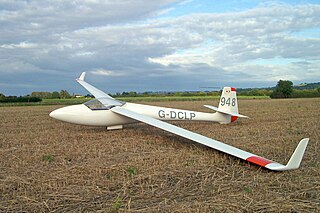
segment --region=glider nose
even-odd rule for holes
[[[48,115],[53,118],[58,120],[67,122],[72,123],[77,123],[75,124],[81,123],[80,121],[82,116],[80,116],[84,114],[89,111],[90,111],[87,107],[82,104],[80,105],[74,105],[60,108],[53,111]]]
[[[63,114],[64,109],[63,111],[61,107],[60,109],[57,109],[53,111],[49,114],[49,116],[55,119],[58,119],[59,121],[59,117],[63,116],[64,112]]]
[[[66,107],[62,107],[64,108],[60,108],[53,111],[49,114],[49,116],[55,119],[63,121],[67,121],[66,120],[69,116],[69,112],[68,107],[66,110]]]

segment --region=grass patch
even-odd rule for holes
[[[252,192],[252,188],[250,187],[245,187],[244,190],[246,193],[251,194]]]
[[[136,175],[137,173],[137,169],[134,167],[129,167],[127,170],[127,172],[131,175]]]
[[[121,197],[117,197],[114,201],[111,208],[111,212],[118,212],[119,209],[123,206],[122,199]]]
[[[42,158],[43,161],[46,161],[50,163],[50,162],[54,161],[54,157],[51,155],[43,155]]]

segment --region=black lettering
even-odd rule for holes
[[[221,106],[224,106],[225,104],[225,97],[222,97],[221,100]]]
[[[195,113],[190,113],[190,120],[191,120],[196,116]]]
[[[178,112],[178,117],[179,119],[183,119],[184,117],[183,116],[183,112]],[[181,114],[181,118],[180,116]]]
[[[163,110],[159,110],[158,115],[160,118],[165,118],[165,111]]]
[[[175,119],[176,117],[176,112],[174,111],[170,111],[170,117],[171,119]]]
[[[226,102],[227,105],[230,106],[230,98],[228,98]]]
[[[232,101],[232,106],[234,107],[236,104],[236,98],[233,98]]]

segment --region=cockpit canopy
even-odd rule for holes
[[[108,108],[99,101],[97,99],[93,99],[93,100],[88,101],[83,104],[92,110],[105,110]]]
[[[83,104],[89,108],[89,109],[94,110],[107,110],[112,109],[110,108],[117,106],[115,105],[107,105],[107,106],[103,104],[97,99],[93,99],[93,100],[88,101]],[[116,101],[118,102],[122,104],[122,105],[126,103],[121,101],[120,101]]]

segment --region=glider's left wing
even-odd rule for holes
[[[123,105],[123,102],[116,100],[115,99],[104,92],[91,85],[85,81],[85,77],[86,73],[84,72],[82,72],[79,78],[76,79],[76,81],[80,84],[88,91],[98,100],[103,104],[106,106],[119,106]]]
[[[109,109],[116,113],[136,120],[164,130],[188,139],[218,150],[220,151],[261,166],[271,170],[279,171],[297,169],[300,165],[302,159],[309,140],[308,138],[302,139],[291,157],[287,165],[283,165],[264,158],[245,151],[229,145],[225,144],[221,142],[204,136],[187,130],[165,122],[131,111],[122,107],[116,107]]]

